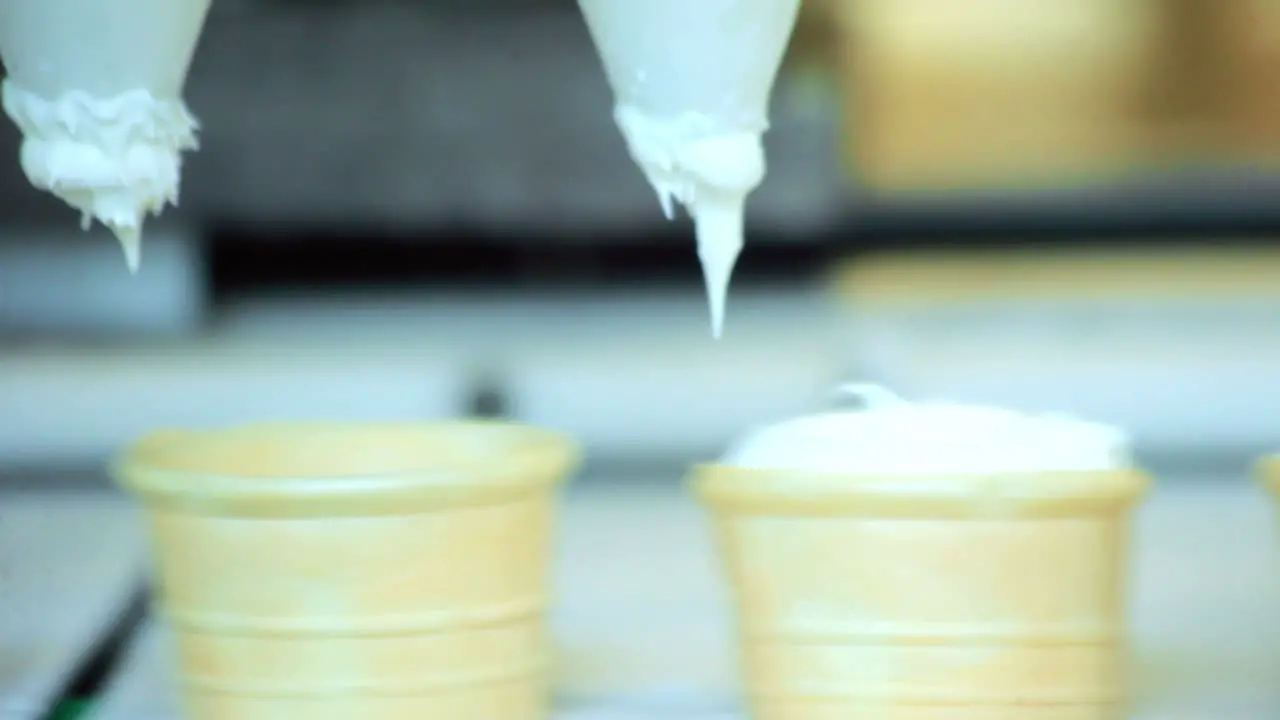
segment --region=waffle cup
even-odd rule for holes
[[[195,149],[197,123],[187,111],[181,97],[191,61],[211,0],[109,0],[87,3],[77,0],[8,0],[0,4],[0,53],[8,73],[4,86],[4,109],[24,134],[21,163],[32,185],[57,195],[89,219],[100,220],[119,236],[131,268],[136,270],[139,260],[139,236],[143,219],[177,201],[182,151]]]
[[[415,425],[263,425],[204,432],[161,432],[142,439],[117,460],[113,475],[147,505],[157,561],[159,598],[165,617],[176,632],[180,681],[187,716],[194,719],[279,720],[401,720],[405,718],[537,720],[547,715],[549,649],[545,620],[555,488],[578,461],[572,442],[551,432],[506,423],[451,422]]]
[[[829,475],[705,465],[695,469],[692,484],[715,518],[724,562],[736,594],[746,689],[757,720],[1034,720],[1111,720],[1125,716],[1125,595],[1130,511],[1148,483],[1137,471],[938,477]]]

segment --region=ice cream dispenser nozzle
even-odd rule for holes
[[[32,185],[60,197],[89,221],[100,221],[117,235],[132,270],[140,263],[142,222],[178,200],[183,153],[197,148],[198,124],[183,102],[184,80],[212,0],[6,0],[0,3],[0,54],[8,73],[3,86],[3,108],[23,133],[21,166]],[[614,116],[632,157],[652,186],[669,218],[678,203],[694,218],[715,336],[720,334],[730,276],[743,243],[743,215],[748,195],[762,182],[766,169],[762,143],[772,86],[797,17],[801,0],[578,0],[615,94]]]
[[[668,219],[674,216],[674,203],[684,206],[695,221],[699,258],[703,266],[713,335],[720,337],[730,277],[743,244],[745,200],[764,178],[767,166],[761,138],[768,128],[768,106],[772,88],[801,6],[798,0],[578,0],[614,93],[614,116],[632,157],[654,190]]]
[[[130,269],[136,271],[141,260],[142,222],[178,200],[183,152],[196,149],[197,122],[185,106],[182,95],[189,66],[210,5],[210,0],[5,0],[0,3],[0,54],[7,72],[3,85],[3,109],[23,134],[20,163],[31,185],[57,196],[81,214],[85,226],[95,220],[108,227],[119,239]]]

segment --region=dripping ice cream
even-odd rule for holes
[[[188,69],[211,0],[6,0],[0,4],[0,52],[8,74],[3,85],[3,109],[23,133],[20,164],[31,185],[55,195],[80,212],[84,228],[95,220],[110,228],[120,242],[130,269],[136,272],[141,259],[141,232],[145,218],[178,201],[183,152],[196,149],[197,123],[181,98]]]
[[[768,105],[774,81],[799,11],[799,0],[578,0],[615,95],[614,116],[630,154],[657,195],[664,214],[672,219],[678,202],[694,219],[714,337],[721,335],[730,278],[744,242],[744,215],[747,197],[765,178],[766,166],[762,137],[768,128]]]

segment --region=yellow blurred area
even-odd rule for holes
[[[796,36],[793,58],[824,61],[844,99],[844,141],[851,172],[870,188],[889,191],[1077,185],[1117,180],[1161,170],[1274,163],[1280,158],[1280,3],[1264,0],[874,0],[846,1],[808,2]]]
[[[1168,300],[1197,301],[1228,300],[1276,300],[1280,295],[1280,249],[1235,248],[1219,249],[1200,247],[1168,250],[1029,250],[980,252],[884,253],[838,266],[833,278],[837,296],[854,303],[914,305],[991,300],[1014,302],[1033,300]]]

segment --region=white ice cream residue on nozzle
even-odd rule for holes
[[[46,99],[6,79],[3,86],[3,107],[22,132],[21,165],[29,181],[37,188],[51,192],[82,213],[83,226],[96,219],[112,230],[119,240],[131,271],[136,272],[140,263],[142,223],[147,215],[158,215],[167,203],[177,205],[183,152],[196,149],[198,124],[180,100],[158,100],[147,90],[139,89],[102,99],[74,89],[55,99]]]
[[[925,475],[1108,471],[1132,467],[1128,436],[1117,428],[1058,415],[1031,414],[998,408],[942,402],[909,402],[876,385],[843,385],[840,394],[860,401],[860,407],[819,413],[788,420],[750,432],[727,452],[721,462],[739,467],[869,475]]]
[[[665,120],[656,120],[633,108],[619,107],[614,113],[631,155],[653,187],[668,218],[673,216],[673,202],[678,202],[686,208],[695,221],[699,257],[703,270],[714,338],[722,335],[729,286],[735,264],[744,246],[744,217],[747,196],[762,182],[766,172],[766,162],[760,132],[724,132],[713,120],[691,113]]]

